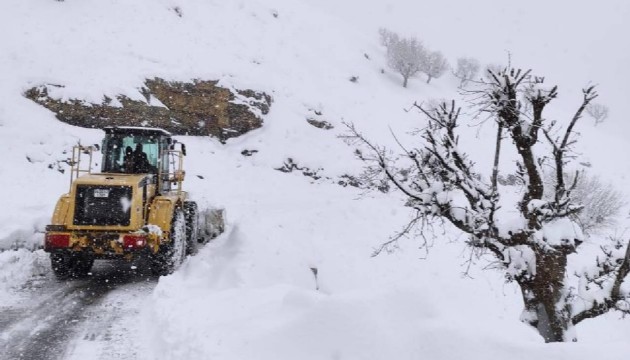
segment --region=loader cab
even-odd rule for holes
[[[125,127],[109,127],[104,129],[106,134],[102,146],[103,155],[101,172],[106,173],[139,174],[158,174],[160,167],[168,166],[167,161],[167,156],[169,145],[171,142],[171,134],[161,129]]]

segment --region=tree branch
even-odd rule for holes
[[[567,128],[562,141],[560,145],[556,145],[553,152],[556,169],[556,184],[555,201],[558,205],[566,194],[566,190],[564,182],[564,161],[565,153],[570,145],[574,142],[569,141],[571,135],[574,127],[577,122],[581,117],[583,112],[590,102],[599,95],[594,90],[594,86],[592,86],[583,90],[583,100],[580,106],[577,110]]]
[[[621,286],[627,276],[630,272],[630,243],[626,247],[625,255],[615,277],[609,297],[600,303],[594,302],[591,308],[577,314],[572,317],[573,324],[577,324],[586,319],[593,318],[603,314],[616,307],[617,302],[624,300],[625,296],[621,292]]]
[[[595,86],[590,86],[589,88],[583,89],[583,100],[581,105],[576,112],[573,117],[567,129],[563,140],[560,146],[560,149],[563,150],[565,149],[568,143],[569,138],[574,126],[581,117],[583,112],[590,102],[599,95],[595,92]]]

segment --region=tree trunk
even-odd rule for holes
[[[404,79],[403,83],[403,87],[406,88],[407,88],[408,79],[409,78],[404,76],[403,79]]]
[[[563,306],[564,296],[564,282],[567,262],[566,254],[558,251],[552,253],[539,250],[536,254],[536,275],[533,279],[525,280],[521,279],[517,280],[521,288],[524,301],[526,317],[521,319],[536,328],[539,333],[547,343],[554,342],[575,341],[569,334],[569,330],[572,325],[567,305]]]
[[[522,214],[528,219],[528,225],[529,229],[539,229],[540,227],[537,216],[529,216],[528,205],[530,200],[536,199],[538,200],[542,198],[544,190],[544,186],[540,174],[533,152],[530,146],[517,146],[517,150],[523,160],[523,164],[527,173],[528,181],[528,188],[520,205]]]
[[[432,78],[430,75],[426,75],[428,76],[427,80],[427,84],[429,84]]]

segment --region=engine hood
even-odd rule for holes
[[[151,183],[153,179],[154,175],[150,174],[117,174],[106,173],[102,174],[89,174],[81,176],[73,182],[77,185],[101,185],[124,186],[141,186],[145,181]]]

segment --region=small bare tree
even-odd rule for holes
[[[399,41],[400,41],[400,36],[397,34],[385,28],[380,28],[379,31],[380,41],[381,45],[385,46],[387,49],[391,45]]]
[[[413,37],[406,38],[402,38],[396,34],[386,29],[380,29],[381,43],[387,48],[387,58],[388,66],[403,76],[403,87],[407,88],[408,80],[419,72],[425,58],[426,51],[420,41]]]
[[[438,78],[445,72],[449,69],[449,65],[447,60],[446,60],[441,52],[437,51],[433,51],[429,52],[426,52],[423,60],[421,64],[421,71],[427,75],[427,85],[434,78]]]
[[[597,125],[601,123],[608,117],[609,111],[608,107],[605,105],[597,103],[591,103],[586,109],[587,114],[592,117],[595,121],[595,125]]]
[[[557,128],[555,122],[548,122],[543,114],[546,106],[557,97],[557,87],[545,87],[542,78],[532,76],[530,72],[507,68],[497,73],[490,71],[489,80],[474,91],[479,108],[497,122],[493,175],[487,181],[458,145],[457,130],[461,111],[453,101],[430,109],[415,103],[416,108],[427,118],[428,126],[419,132],[424,142],[421,147],[410,149],[404,147],[400,158],[406,161],[404,167],[389,158],[390,151],[370,142],[353,125],[349,125],[350,137],[366,146],[369,154],[359,153],[360,157],[369,164],[368,171],[380,170],[408,199],[407,204],[416,214],[403,233],[432,218],[444,219],[468,236],[466,243],[472,248],[492,255],[508,281],[514,281],[519,285],[525,307],[521,320],[535,328],[546,342],[574,341],[573,326],[614,309],[630,314],[630,288],[621,286],[630,271],[630,249],[620,240],[611,240],[601,247],[602,253],[586,271],[569,275],[567,269],[570,254],[579,253],[585,237],[578,223],[572,218],[584,208],[572,197],[578,183],[578,174],[570,175],[565,166],[573,158],[572,147],[576,140],[574,129],[586,108],[597,96],[593,87],[584,89],[582,101],[563,129]],[[499,206],[502,188],[498,187],[499,160],[504,132],[516,149],[519,182],[523,184],[520,199],[512,208]],[[553,168],[554,182],[544,182],[542,164]],[[508,224],[498,221],[506,211],[519,218]],[[547,142],[548,154],[537,155],[541,138]],[[400,237],[395,237],[377,251],[385,249]],[[544,199],[545,189],[551,195]]]
[[[610,183],[603,181],[599,176],[590,174],[586,172],[581,172],[578,178],[571,196],[573,200],[582,205],[583,209],[572,217],[579,224],[581,228],[587,235],[614,226],[620,211],[626,205],[625,196]],[[546,186],[546,190],[550,189],[554,186],[555,178],[554,174],[546,173],[545,180],[550,186]],[[545,200],[551,200],[554,195],[551,191],[547,191],[544,197]],[[567,177],[566,182],[572,180]]]
[[[454,73],[455,76],[460,79],[460,86],[464,85],[469,81],[476,77],[479,72],[480,68],[480,64],[478,60],[474,58],[468,57],[461,57],[457,59],[457,67]]]

